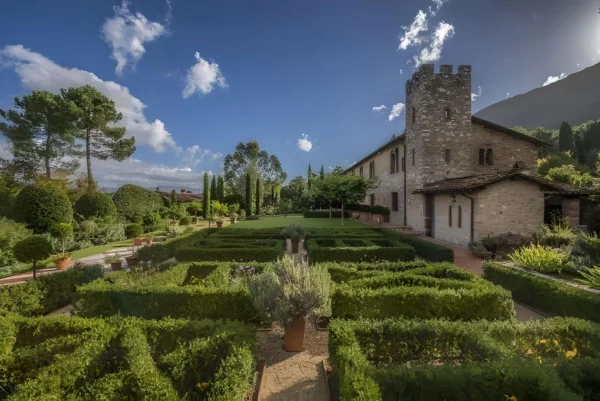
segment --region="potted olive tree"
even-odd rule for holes
[[[71,224],[63,223],[59,223],[51,226],[51,236],[59,240],[61,244],[61,254],[57,255],[52,259],[54,263],[57,270],[65,270],[70,266],[71,262],[71,253],[66,253],[66,240],[73,237],[73,228]]]
[[[48,258],[52,252],[52,246],[48,240],[42,235],[33,235],[16,243],[13,248],[13,254],[18,261],[24,263],[32,263],[33,267],[33,279],[36,280],[36,262]]]
[[[299,246],[300,242],[304,237],[304,231],[302,227],[298,225],[292,224],[282,229],[281,235],[285,238],[291,240],[292,248],[292,253],[299,253]]]
[[[317,265],[311,267],[305,262],[297,262],[288,255],[274,263],[272,267],[253,277],[249,286],[254,305],[264,321],[276,321],[285,328],[284,349],[289,352],[301,352],[303,348],[306,319],[312,316],[331,316],[331,279],[325,267]]]
[[[240,206],[238,203],[234,203],[229,206],[229,212],[230,222],[231,224],[235,224],[237,223],[238,213]]]
[[[104,263],[106,264],[110,264],[113,271],[122,270],[122,262],[120,256],[117,254],[112,254],[114,255],[109,255],[104,258]]]
[[[192,224],[197,224],[198,222],[198,214],[202,212],[202,204],[194,201],[189,204],[187,208],[187,212],[192,216]]]

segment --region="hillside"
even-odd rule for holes
[[[557,82],[499,102],[477,112],[475,116],[507,127],[520,126],[531,129],[540,126],[550,129],[559,129],[562,121],[567,121],[572,125],[577,125],[588,120],[600,119],[600,63],[567,77]]]

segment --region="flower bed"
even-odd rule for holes
[[[244,277],[264,268],[264,264],[252,263],[243,267],[243,271],[238,271],[241,265],[228,262],[206,262],[204,263],[179,263],[160,273],[148,276],[138,276],[125,272],[117,272],[77,289],[77,306],[82,316],[91,317],[104,317],[116,315],[135,316],[150,319],[161,319],[167,317],[197,319],[207,318],[216,319],[235,319],[243,321],[256,321],[256,315]]]
[[[483,264],[484,278],[493,282],[511,291],[516,300],[549,313],[562,316],[573,316],[590,320],[600,323],[600,294],[592,292],[553,280],[530,274],[498,263],[486,262]]]
[[[98,265],[88,266],[76,265],[71,268],[62,272],[40,276],[35,280],[31,280],[26,283],[0,287],[0,312],[12,312],[27,316],[36,316],[46,314],[73,302],[76,294],[76,287],[88,283],[102,276],[102,266]]]
[[[139,399],[152,400],[209,399],[243,400],[251,391],[255,376],[256,334],[253,328],[239,322],[173,320],[149,321],[132,318],[117,318],[108,320],[71,317],[17,318],[0,318],[0,388],[9,394],[11,400],[52,399]]]
[[[339,381],[340,400],[391,400],[408,399],[431,400],[499,400],[503,399],[553,401],[593,399],[599,395],[600,377],[595,373],[600,366],[600,329],[592,323],[576,319],[555,318],[543,321],[525,323],[480,321],[474,322],[452,322],[437,320],[418,320],[388,319],[379,321],[363,320],[351,321],[335,319],[329,325],[329,342],[330,360]]]
[[[392,317],[404,317],[428,319],[433,318],[443,318],[451,320],[498,319],[514,319],[515,314],[510,292],[504,289],[448,263],[432,264],[425,264],[421,262],[412,263],[354,264],[332,263],[326,265],[334,282],[338,283],[332,298],[332,313],[334,317],[355,319],[360,318],[369,318],[378,319]]]

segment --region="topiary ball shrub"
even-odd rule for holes
[[[45,236],[41,235],[34,235],[17,242],[13,248],[13,254],[18,261],[24,263],[33,263],[33,275],[35,280],[36,274],[36,262],[42,260],[46,259],[52,254],[52,246]]]
[[[189,216],[183,216],[179,221],[179,225],[184,226],[190,225],[192,222],[192,218]]]
[[[158,211],[163,207],[163,200],[160,194],[132,184],[126,184],[118,189],[113,196],[113,201],[116,207],[118,214],[131,222],[137,222],[141,223],[143,220],[143,216],[153,212]]]
[[[128,224],[125,228],[125,236],[128,238],[135,238],[141,236],[144,232],[143,227],[139,224]]]
[[[255,215],[251,215],[247,217],[246,220],[251,220],[251,221],[255,220],[259,220],[259,216]]]
[[[39,234],[47,232],[54,225],[60,223],[71,223],[73,215],[73,210],[66,191],[55,185],[48,183],[40,182],[24,186],[18,194],[13,205],[13,213],[15,220],[25,223],[28,228]]]
[[[112,198],[108,195],[100,192],[95,192],[93,193],[85,194],[80,197],[75,204],[75,212],[80,215],[85,219],[93,217],[103,218],[106,217],[116,216],[117,210]]]

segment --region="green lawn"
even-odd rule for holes
[[[296,224],[306,228],[338,228],[342,227],[340,218],[305,218],[301,215],[290,215],[286,217],[281,216],[261,217],[260,220],[249,221],[245,220],[231,226],[231,229],[260,228],[269,228],[284,227],[290,224]],[[369,227],[357,220],[349,218],[345,218],[343,227],[352,228],[359,227]]]

